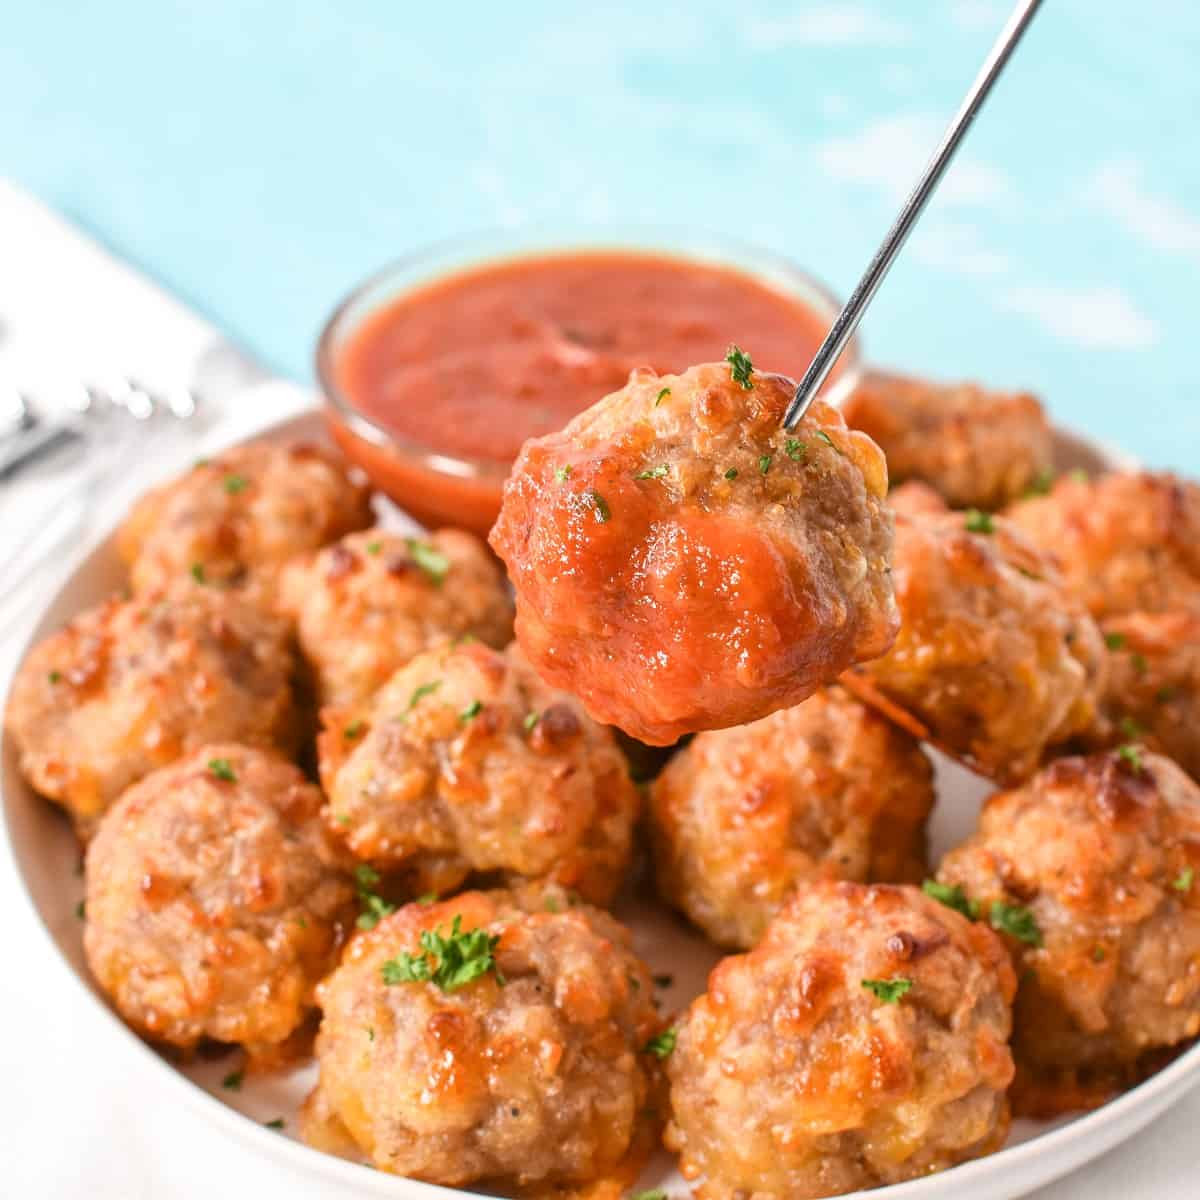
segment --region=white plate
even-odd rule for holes
[[[6,736],[0,785],[9,848],[36,916],[61,955],[74,981],[105,1016],[111,1035],[124,1041],[132,1066],[143,1066],[128,1084],[155,1089],[151,1102],[184,1110],[217,1125],[278,1162],[283,1185],[289,1175],[334,1181],[357,1193],[414,1200],[460,1197],[465,1193],[391,1176],[312,1150],[295,1139],[297,1107],[312,1085],[316,1069],[311,1064],[273,1077],[250,1077],[238,1093],[222,1090],[221,1079],[241,1060],[236,1053],[179,1067],[149,1048],[119,1021],[86,972],[76,906],[83,893],[76,842],[62,814],[32,793],[16,771],[16,753]],[[1084,1164],[1135,1133],[1200,1080],[1200,1046],[1196,1046],[1144,1083],[1092,1113],[1055,1122],[1017,1122],[1007,1146],[998,1153],[933,1176],[870,1192],[871,1200],[1011,1200]],[[619,912],[633,928],[637,947],[655,970],[675,975],[664,1002],[679,1009],[700,990],[717,953],[670,912],[644,904]],[[107,534],[81,550],[31,637],[37,641],[123,584],[124,574]],[[958,766],[938,759],[938,802],[929,831],[933,861],[972,830],[987,786]],[[1131,465],[1125,457],[1060,433],[1059,467],[1083,466],[1092,470]],[[688,1191],[664,1152],[647,1168],[641,1187],[664,1187],[673,1198],[683,1199]],[[276,439],[324,439],[318,415],[307,414],[277,424],[261,435]],[[283,1134],[263,1127],[278,1116],[287,1122]],[[384,515],[389,522],[405,521],[394,509]]]

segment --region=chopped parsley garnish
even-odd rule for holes
[[[606,523],[611,517],[611,511],[608,504],[602,496],[594,490],[586,493],[596,515],[597,522]]]
[[[383,982],[388,985],[416,982],[430,982],[445,992],[453,992],[467,985],[489,971],[494,972],[499,983],[505,983],[493,956],[501,936],[489,934],[486,929],[478,928],[467,931],[461,929],[461,915],[455,915],[448,938],[436,931],[424,930],[420,936],[421,951],[416,955],[406,952],[383,963],[381,970]]]
[[[451,562],[446,556],[430,544],[419,539],[410,537],[406,539],[406,545],[412,559],[436,585],[440,585],[450,570]]]
[[[221,1085],[225,1090],[238,1091],[241,1089],[244,1078],[244,1070],[239,1069],[228,1073],[224,1078]]]
[[[382,550],[383,544],[380,540],[375,540],[370,542],[366,546],[366,550],[369,555],[374,556],[378,556]]]
[[[737,478],[739,473],[737,468],[729,468],[724,473],[724,478],[727,480],[733,480]]]
[[[75,912],[75,916],[80,920],[84,920],[86,917],[86,902],[82,900],[76,905]]]
[[[674,976],[670,974],[658,974],[653,976],[653,981],[656,986],[662,988],[668,988],[672,986],[674,982]]]
[[[1143,736],[1144,731],[1138,722],[1134,719],[1126,715],[1121,718],[1118,726],[1122,734],[1127,738],[1131,740],[1135,740]]]
[[[526,732],[531,732],[541,719],[541,713],[536,711],[532,711],[525,715],[523,722],[523,727]]]
[[[875,997],[884,1003],[895,1004],[913,987],[913,979],[897,977],[892,979],[861,979],[861,986],[872,993]]]
[[[1092,961],[1098,964],[1104,962],[1107,956],[1105,948],[1098,945],[1094,947],[1091,955]]]
[[[823,430],[817,430],[815,435],[826,443],[840,455],[844,454],[841,448],[832,438],[828,433]]]
[[[761,475],[766,476],[772,464],[773,458],[771,455],[762,455],[758,460],[758,468]]]
[[[49,672],[47,677],[50,684],[55,685],[61,682],[63,675],[57,670],[53,670]]]
[[[202,584],[206,582],[206,574],[204,564],[199,562],[194,562],[190,568],[190,574],[195,581]]]
[[[989,922],[992,928],[1007,934],[1028,945],[1039,947],[1043,945],[1043,935],[1031,910],[1022,906],[1008,905],[1000,901],[993,901],[989,914]]]
[[[1191,865],[1187,865],[1171,883],[1171,887],[1175,890],[1182,893],[1186,893],[1191,890],[1195,877],[1195,870]]]
[[[275,1118],[275,1119],[265,1122],[265,1126],[270,1129],[277,1131],[282,1131],[285,1127],[285,1122],[283,1118]]]
[[[1156,691],[1155,696],[1156,703],[1168,703],[1176,697],[1177,693],[1176,689],[1170,686],[1163,686]]]
[[[347,724],[343,730],[343,736],[349,740],[355,740],[361,736],[365,728],[365,722],[361,719],[354,719]]]
[[[926,879],[922,884],[922,890],[927,895],[971,920],[977,919],[979,913],[979,906],[977,902],[969,898],[961,886],[945,884],[933,879]]]
[[[335,819],[339,825],[348,826],[351,821],[350,815],[344,813],[335,815]]]
[[[380,879],[379,873],[366,864],[360,864],[355,868],[354,875],[357,896],[361,910],[357,923],[358,927],[365,930],[373,929],[381,919],[395,911],[395,905],[384,899],[374,890]]]
[[[752,376],[754,368],[750,357],[737,346],[731,344],[725,357],[731,368],[731,379],[745,390],[752,390],[754,386]]]
[[[1075,482],[1086,483],[1089,481],[1089,474],[1084,468],[1075,468],[1068,473],[1069,478]]]
[[[408,707],[406,711],[412,711],[420,701],[424,697],[437,691],[441,684],[441,680],[433,680],[420,685],[414,689],[409,701]]]
[[[655,400],[654,407],[658,407],[661,403],[663,399],[671,394],[671,387],[663,387],[658,393]]]
[[[475,699],[465,708],[459,713],[459,720],[464,723],[468,722],[478,715],[483,707],[482,701]]]
[[[669,469],[666,464],[660,464],[654,467],[644,470],[638,473],[634,476],[634,480],[640,480],[657,479],[665,477],[668,473]]]
[[[1052,489],[1055,478],[1055,472],[1051,469],[1045,468],[1037,472],[1025,491],[1025,496],[1047,495]]]
[[[1140,653],[1136,653],[1131,656],[1130,661],[1136,673],[1143,676],[1148,671],[1148,664],[1146,658]]]
[[[793,438],[788,438],[785,444],[785,452],[789,459],[798,462],[803,462],[807,453],[807,445],[804,441]]]
[[[1105,634],[1105,642],[1108,649],[1115,651],[1122,649],[1126,644],[1126,636],[1118,632],[1114,632]]]
[[[225,782],[236,783],[237,776],[228,758],[221,757],[210,759],[207,765],[209,771],[216,778]]]
[[[631,1196],[630,1200],[667,1200],[667,1193],[662,1188],[654,1188],[640,1191],[635,1193]]]
[[[561,910],[561,907],[556,897],[552,896],[545,896],[543,903],[543,907],[546,912],[558,914]]]
[[[248,485],[248,480],[243,476],[235,474],[228,476],[224,479],[224,488],[225,492],[231,495],[236,495],[245,490]]]
[[[555,469],[555,478],[558,483],[566,482],[570,477],[572,473],[572,467],[569,465],[560,466]]]
[[[437,902],[438,900],[438,893],[435,891],[430,891],[418,896],[415,902],[420,905],[427,906]]]
[[[627,971],[626,974],[627,983],[634,992],[640,992],[641,984],[637,977],[631,971]]]
[[[966,511],[964,524],[967,531],[984,534],[991,534],[995,532],[995,524],[991,514],[982,510],[971,508]]]
[[[643,1048],[644,1052],[651,1054],[661,1060],[666,1059],[675,1049],[678,1033],[674,1027],[664,1030],[647,1041]]]
[[[1144,765],[1141,747],[1131,743],[1127,743],[1117,748],[1117,757],[1136,774],[1144,771]]]

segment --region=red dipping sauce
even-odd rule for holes
[[[317,362],[330,406],[331,429],[339,442],[384,491],[424,523],[460,525],[485,534],[498,511],[501,485],[523,441],[562,428],[576,413],[624,385],[632,368],[649,365],[664,374],[723,357],[732,342],[751,355],[756,369],[801,375],[837,311],[834,302],[802,275],[776,263],[777,282],[728,266],[668,254],[623,250],[590,250],[525,256],[474,266],[393,294],[347,324],[347,305],[338,311],[323,337]]]

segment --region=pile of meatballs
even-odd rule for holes
[[[1200,486],[1166,474],[1055,474],[1050,426],[1034,397],[868,375],[840,412],[818,402],[794,431],[778,427],[793,386],[738,355],[671,376],[643,370],[560,432],[527,444],[512,474],[491,547],[457,529],[406,537],[376,523],[368,487],[323,447],[250,443],[204,462],[139,501],[118,535],[130,587],[33,648],[15,679],[5,723],[30,786],[66,811],[85,850],[84,948],[94,978],[129,1026],[172,1055],[239,1046],[248,1072],[280,1071],[315,1055],[320,1077],[300,1116],[309,1143],[404,1177],[560,1196],[631,1188],[651,1153],[665,1143],[700,1200],[803,1200],[909,1180],[999,1149],[1013,1114],[1045,1115],[1098,1104],[1200,1035]],[[610,909],[621,892],[626,905],[665,903],[727,954],[683,1013],[662,1011],[661,982]],[[930,746],[995,784],[974,834],[935,865],[927,860],[926,825],[937,798]],[[653,779],[631,769],[635,741],[672,747]]]

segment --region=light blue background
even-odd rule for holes
[[[334,299],[377,264],[436,239],[500,223],[594,221],[679,223],[739,236],[796,257],[845,294],[880,236],[904,187],[971,78],[1008,8],[991,0],[879,0],[837,3],[402,4],[401,0],[118,0],[113,4],[42,0],[8,8],[0,35],[0,167],[149,271],[282,371],[307,378],[314,335]],[[1059,418],[1126,444],[1152,462],[1195,470],[1200,442],[1194,282],[1200,262],[1200,9],[1185,1],[1049,0],[921,228],[866,320],[867,349],[877,362],[1039,390]]]

